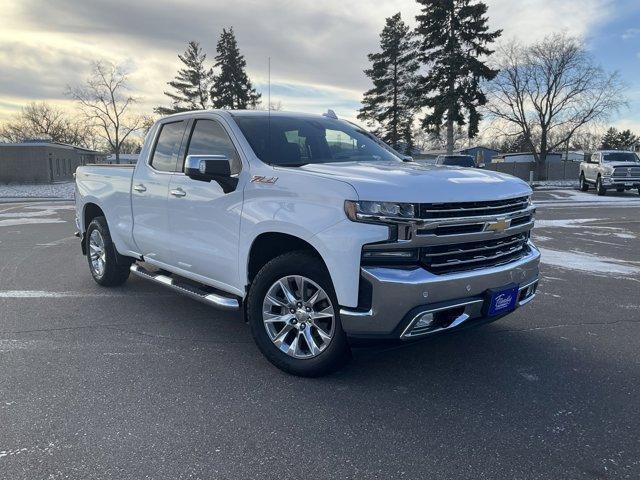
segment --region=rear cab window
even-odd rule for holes
[[[161,125],[152,156],[150,160],[149,165],[154,169],[161,172],[175,172],[177,164],[178,154],[181,145],[186,123],[185,121],[179,121],[175,122],[167,123]]]

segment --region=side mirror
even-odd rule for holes
[[[184,171],[185,175],[194,180],[208,182],[215,181],[219,183],[225,193],[233,191],[237,185],[238,179],[231,175],[231,161],[226,155],[190,155],[186,157]]]
[[[412,156],[408,155],[401,155],[401,157],[400,157],[403,162],[413,162],[414,160]]]

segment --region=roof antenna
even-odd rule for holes
[[[271,123],[270,119],[271,105],[271,58],[269,55],[268,60],[268,124],[267,141],[268,157],[270,161],[272,161],[271,156]]]
[[[271,78],[271,57],[268,57],[268,110],[270,113],[271,107],[271,81],[270,76]]]

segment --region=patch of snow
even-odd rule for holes
[[[556,198],[544,200],[535,200],[534,202],[537,207],[572,207],[591,207],[604,204],[613,205],[617,207],[640,207],[640,196],[632,194],[620,195],[598,196],[592,192],[583,192],[576,190],[567,190],[555,196]]]
[[[17,218],[19,219],[4,220],[0,220],[0,227],[7,226],[25,225],[29,224],[60,223],[66,223],[66,221],[59,218]]]
[[[543,248],[539,248],[541,255],[541,262],[546,264],[565,269],[580,271],[588,273],[608,275],[640,275],[640,267],[627,263],[617,259],[575,251],[559,251]]]
[[[619,238],[628,239],[635,239],[636,237],[636,236],[631,234],[625,233],[613,233],[611,234]]]
[[[73,181],[48,184],[16,184],[0,185],[0,198],[51,198],[73,200],[74,198],[75,186]]]
[[[539,235],[534,234],[534,240],[542,242],[551,240],[552,238],[550,237]]]
[[[600,220],[596,218],[589,218],[585,219],[566,219],[548,220],[540,219],[535,221],[535,228],[581,228],[581,224],[592,222],[597,222]]]

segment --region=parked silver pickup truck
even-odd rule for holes
[[[636,188],[640,194],[640,159],[636,153],[625,151],[613,151],[598,151],[593,153],[588,161],[581,162],[580,167],[580,187],[581,191],[588,191],[590,185],[594,185],[598,195],[605,195],[608,189],[614,189],[619,192]]]

